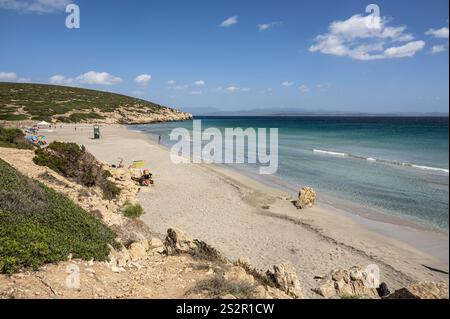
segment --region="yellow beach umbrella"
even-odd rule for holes
[[[148,166],[148,163],[144,161],[140,160],[141,161],[135,161],[129,166],[132,168],[143,168]]]

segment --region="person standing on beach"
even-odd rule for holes
[[[159,135],[158,140],[158,144],[162,143],[161,142],[161,135]]]

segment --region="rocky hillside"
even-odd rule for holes
[[[130,124],[139,124],[172,121],[181,121],[191,119],[193,115],[143,100],[118,94],[80,88],[49,85],[16,83],[0,83],[0,122],[25,121],[40,121],[45,120],[49,122],[78,123]]]

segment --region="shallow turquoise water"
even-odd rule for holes
[[[301,117],[241,117],[217,118],[202,118],[202,128],[215,127],[223,131],[226,128],[279,128],[279,168],[276,174],[295,190],[300,185],[309,185],[326,194],[372,208],[384,213],[437,228],[448,232],[449,190],[449,163],[448,118],[416,118]],[[133,129],[146,132],[154,136],[161,135],[163,144],[171,145],[169,134],[173,128],[182,127],[192,130],[192,122],[183,122],[133,126]],[[239,169],[243,169],[256,173],[258,167],[254,164],[248,165],[233,165]],[[334,155],[329,152],[339,153]]]

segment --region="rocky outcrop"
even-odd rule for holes
[[[273,267],[273,271],[267,271],[267,277],[276,285],[274,286],[289,295],[295,298],[304,298],[298,277],[294,267],[288,263],[282,263],[284,264],[274,265]]]
[[[373,287],[377,287],[380,285],[371,273],[364,272],[361,267],[355,266],[347,270],[343,269],[335,269],[320,280],[318,288],[314,289],[316,293],[325,298],[379,298],[378,292],[376,288],[370,288]]]
[[[167,255],[171,255],[188,254],[207,260],[214,261],[228,262],[227,258],[225,257],[216,249],[204,242],[196,239],[194,241],[191,237],[181,230],[177,228],[169,228],[167,231],[167,235],[164,242],[164,251]]]
[[[304,187],[299,191],[298,198],[296,203],[296,207],[299,209],[304,209],[311,208],[315,204],[316,198],[316,193],[313,188],[309,187]]]
[[[192,238],[181,230],[177,228],[169,228],[167,231],[167,235],[164,242],[165,252],[169,255],[174,255],[186,253],[187,254],[192,254],[196,250],[197,246]]]
[[[84,120],[83,123],[117,124],[143,124],[165,122],[181,121],[192,120],[192,114],[165,107],[161,107],[157,110],[144,108],[139,106],[135,107],[128,106],[119,108],[113,112],[103,112],[97,109],[93,110],[103,118],[101,119],[92,119]]]
[[[418,282],[410,285],[404,288],[397,290],[393,293],[388,296],[387,299],[449,299],[449,287],[447,283],[443,282],[437,282],[439,283],[431,282]]]

